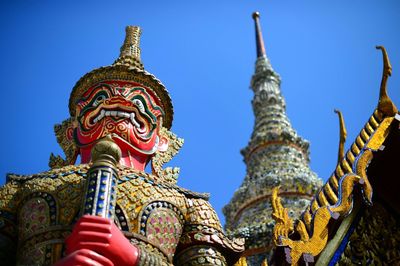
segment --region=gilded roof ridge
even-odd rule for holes
[[[375,153],[385,149],[383,144],[394,127],[397,131],[398,126],[392,127],[393,122],[400,122],[400,117],[397,108],[387,95],[386,88],[387,77],[391,74],[391,69],[387,54],[383,47],[377,47],[383,51],[384,65],[378,105],[343,157],[339,152],[340,159],[333,173],[323,186],[316,194],[300,218],[295,229],[289,227],[291,222],[287,218],[283,207],[276,195],[273,200],[273,205],[276,223],[274,230],[274,242],[279,247],[284,247],[287,251],[286,262],[297,265],[301,259],[311,262],[323,251],[344,219],[352,213],[355,202],[354,187],[359,186],[362,193],[362,199],[366,205],[371,205],[373,189],[367,175],[367,168],[375,157]],[[300,234],[300,240],[292,240],[289,235],[295,233]],[[341,137],[345,134],[341,128]],[[333,227],[331,221],[336,221]],[[341,120],[341,127],[345,124]],[[357,208],[363,208],[362,204]]]

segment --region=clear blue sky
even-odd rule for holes
[[[1,1],[0,6],[0,46],[2,93],[0,108],[2,119],[0,138],[2,142],[0,172],[2,184],[6,172],[26,174],[46,171],[50,152],[62,154],[53,132],[53,125],[69,117],[67,105],[71,89],[81,76],[95,68],[112,63],[117,56],[124,37],[125,25],[138,25],[142,27],[142,59],[146,69],[161,79],[171,93],[175,109],[173,131],[185,140],[185,146],[172,164],[181,167],[180,185],[193,190],[212,192],[211,202],[223,220],[221,209],[227,203],[245,175],[245,167],[239,150],[247,145],[254,122],[250,101],[253,95],[249,87],[255,60],[255,47],[254,26],[250,14],[256,10],[260,11],[267,54],[274,68],[282,76],[282,91],[287,103],[287,113],[298,134],[311,141],[311,166],[324,180],[330,175],[336,164],[338,136],[338,121],[332,109],[339,108],[344,112],[348,130],[348,144],[352,142],[376,105],[382,69],[381,54],[373,47],[378,44],[386,45],[393,67],[393,75],[389,82],[389,93],[396,104],[400,104],[400,4],[395,1],[170,1]]]

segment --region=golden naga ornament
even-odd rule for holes
[[[178,167],[168,167],[163,169],[164,164],[168,163],[179,151],[183,145],[184,141],[183,139],[178,137],[173,133],[166,128],[162,127],[159,132],[161,141],[168,142],[169,144],[167,150],[162,152],[156,152],[152,159],[151,163],[153,174],[165,182],[176,183],[180,170]]]
[[[360,189],[365,205],[372,205],[372,193],[373,189],[367,175],[367,168],[377,152],[385,148],[383,144],[387,138],[392,127],[392,122],[399,117],[396,107],[387,95],[386,82],[391,73],[391,66],[386,51],[381,45],[376,48],[382,50],[384,64],[378,106],[345,155],[343,149],[346,132],[342,115],[338,112],[340,120],[339,162],[333,174],[317,194],[303,214],[300,220],[296,221],[296,225],[294,230],[293,222],[288,216],[287,211],[282,205],[278,196],[278,188],[275,188],[271,201],[273,209],[273,217],[276,222],[273,239],[276,246],[283,248],[286,256],[285,262],[295,265],[302,263],[315,263],[317,258],[327,245],[332,229],[331,223],[340,223],[352,212],[355,199],[355,188]],[[299,235],[299,240],[291,239],[292,235]]]
[[[53,168],[57,168],[72,164],[74,164],[76,160],[79,151],[72,139],[72,128],[73,119],[69,118],[61,123],[54,126],[54,131],[58,142],[64,153],[66,158],[64,159],[59,155],[56,156],[52,153],[49,160],[49,167],[53,169]]]

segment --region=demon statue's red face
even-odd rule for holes
[[[111,135],[116,143],[120,146],[122,153],[129,157],[143,157],[145,160],[159,148],[159,144],[158,132],[162,123],[163,111],[159,104],[158,99],[151,90],[137,83],[120,81],[105,81],[91,88],[85,92],[77,104],[76,111],[76,122],[74,133],[74,139],[81,151],[82,163],[90,161],[90,149],[97,140],[109,135]]]

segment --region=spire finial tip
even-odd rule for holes
[[[257,58],[263,57],[267,56],[266,55],[263,38],[262,35],[260,22],[259,17],[260,17],[260,13],[256,11],[257,12],[254,12],[252,16],[254,20],[256,37],[257,53]]]
[[[260,17],[260,13],[257,11],[255,11],[255,13],[254,11],[252,15],[253,19],[256,19]]]

